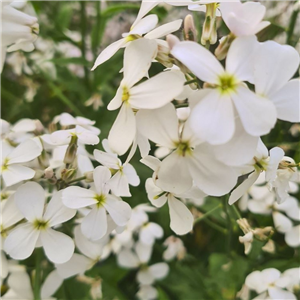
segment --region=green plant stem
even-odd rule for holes
[[[184,85],[188,85],[192,83],[196,83],[199,81],[197,79],[193,79],[188,81],[187,80],[184,84]]]
[[[227,234],[228,232],[228,230],[222,227],[214,222],[207,218],[206,218],[202,220],[206,223],[212,228],[224,234]]]
[[[291,16],[289,26],[287,32],[287,38],[286,43],[289,45],[295,46],[293,44],[293,35],[296,24],[297,18],[299,11],[299,9],[295,9],[297,10],[294,10]]]
[[[223,200],[223,208],[226,216],[227,222],[227,229],[229,234],[228,235],[228,242],[227,247],[228,255],[230,255],[231,251],[232,234],[233,232],[232,226],[231,219],[228,208],[228,196],[225,196]]]
[[[35,264],[36,264],[35,268],[34,287],[34,300],[41,300],[40,290],[41,284],[41,268],[42,250],[43,252],[42,248],[37,248],[35,253],[36,257],[35,257],[36,259]]]
[[[81,11],[81,25],[80,23],[81,29],[81,55],[84,60],[86,60],[86,45],[85,41],[87,25],[86,12],[86,5],[85,1],[80,1]],[[89,87],[89,75],[88,70],[86,66],[84,66],[85,79],[87,87]]]
[[[235,213],[238,219],[241,219],[242,217],[239,211],[235,205],[234,204],[231,206],[233,209],[233,210]]]
[[[73,183],[86,179],[86,176],[83,176],[72,180],[66,183],[69,184]]]
[[[222,205],[218,204],[220,205],[218,205],[209,211],[202,215],[202,216],[198,218],[194,221],[194,225],[199,222],[205,219],[210,215],[222,207]]]

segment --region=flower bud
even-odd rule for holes
[[[218,60],[222,60],[226,57],[231,44],[234,40],[236,38],[234,34],[232,33],[228,34],[230,35],[225,36],[220,39],[220,42],[218,46],[215,51],[215,56],[216,56]]]
[[[186,16],[184,20],[184,36],[185,40],[192,41],[197,41],[197,31],[194,24],[193,16],[189,14],[189,15]]]
[[[75,177],[77,170],[78,169],[64,169],[63,171],[62,169],[61,175],[61,179],[66,182],[70,181],[71,180]]]
[[[217,41],[216,19],[216,15],[217,3],[208,3],[210,4],[206,4],[206,13],[205,20],[203,26],[201,40],[201,44],[206,45],[207,43],[211,44],[215,44]]]
[[[49,179],[53,177],[54,173],[53,169],[49,167],[45,169],[44,174],[45,179]]]
[[[84,174],[86,178],[86,180],[85,178],[86,182],[93,182],[94,180],[93,175],[93,171],[91,171],[84,173]]]
[[[76,157],[78,145],[77,147],[77,141],[78,139],[76,135],[72,136],[71,140],[66,152],[63,162],[66,164],[72,164]]]

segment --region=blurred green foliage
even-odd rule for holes
[[[101,129],[101,139],[106,138],[118,111],[107,111],[106,106],[113,97],[119,85],[122,76],[119,72],[122,67],[122,49],[116,55],[93,72],[90,71],[94,61],[102,49],[113,41],[114,33],[106,30],[108,22],[115,22],[109,28],[114,32],[114,25],[127,18],[133,21],[140,5],[135,2],[107,2],[107,7],[101,9],[101,2],[49,1],[31,1],[39,18],[40,30],[39,39],[49,41],[54,51],[53,57],[46,60],[54,65],[56,72],[55,78],[40,65],[35,63],[31,53],[23,53],[29,66],[33,71],[31,75],[23,73],[19,76],[14,73],[11,65],[6,64],[1,78],[2,118],[12,123],[22,118],[40,119],[44,124],[49,123],[53,117],[63,112],[68,112],[74,115],[80,115],[96,121],[96,125]],[[174,261],[170,263],[170,274],[165,280],[156,283],[159,293],[159,300],[198,300],[235,299],[236,294],[241,288],[247,274],[253,270],[274,267],[282,271],[288,268],[299,266],[299,249],[293,249],[286,246],[282,235],[275,234],[274,239],[277,249],[276,255],[261,251],[262,243],[256,242],[248,258],[243,254],[244,248],[238,241],[238,236],[242,234],[235,222],[236,217],[232,209],[227,206],[230,222],[228,229],[224,217],[224,207],[217,210],[206,219],[195,226],[193,234],[181,237],[189,253],[183,261]],[[133,300],[138,289],[135,279],[136,271],[119,269],[113,256],[95,266],[87,274],[96,278],[102,278],[103,299],[112,300],[112,299]],[[283,147],[288,155],[300,162],[300,151],[299,136],[293,137],[289,131],[291,124],[279,121],[276,127],[264,140],[269,148],[278,145]],[[67,280],[55,295],[59,299],[91,299],[88,286],[72,278]],[[131,206],[148,202],[143,183],[152,174],[145,166],[139,163],[137,155],[132,161],[141,179],[141,186],[131,189],[133,197],[127,200]],[[274,38],[284,31],[288,31],[288,42],[294,46],[297,39],[290,28],[284,28],[279,24],[274,23],[258,35],[261,41]],[[168,208],[165,206],[156,213],[150,214],[150,220],[157,222],[164,228],[165,237],[173,234],[169,227]],[[272,224],[271,216],[248,214],[253,226],[267,226]],[[80,56],[66,56],[55,48],[61,43],[68,43],[80,51]],[[83,104],[95,93],[100,94],[103,105],[97,111]],[[28,86],[28,80],[39,86],[32,102],[25,101],[24,95]],[[221,200],[217,198],[209,198],[204,206],[198,209],[204,213],[219,205]],[[163,245],[156,244],[151,263],[162,261]],[[162,22],[170,13],[164,6],[153,9]],[[204,18],[203,14],[193,13],[200,34]],[[83,76],[79,77],[67,67],[71,65],[83,69]],[[52,269],[48,262],[43,262],[44,277]],[[34,267],[34,257],[25,261],[29,269]],[[227,228],[226,233],[211,227],[211,222],[223,229]],[[221,24],[220,31],[222,36],[228,32],[224,24]],[[151,75],[157,73],[160,67],[155,65],[150,70]],[[68,31],[77,32],[80,40],[72,38]],[[122,32],[126,32],[129,28],[127,23]]]

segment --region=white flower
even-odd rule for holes
[[[141,227],[139,233],[139,239],[143,244],[147,245],[151,245],[151,246],[155,243],[155,239],[158,239],[162,237],[163,235],[163,230],[161,226],[153,222],[148,222]]]
[[[152,300],[157,299],[158,294],[157,289],[150,285],[141,285],[139,288],[139,290],[136,295],[141,300]]]
[[[113,43],[103,50],[97,58],[94,65],[92,69],[93,70],[106,61],[112,57],[120,48],[125,47],[133,41],[137,39],[143,38],[148,39],[155,40],[156,49],[160,40],[156,40],[162,37],[179,29],[182,23],[181,19],[171,22],[155,28],[158,22],[158,17],[153,14],[143,17],[157,4],[154,0],[153,2],[143,1],[141,5],[140,10],[137,17],[135,21],[131,27],[129,33],[123,33],[123,38]]]
[[[265,14],[266,8],[260,3],[250,2],[242,3],[238,1],[232,1],[230,2],[220,2],[220,9],[223,19],[227,26],[230,30],[235,36],[247,36],[254,35],[266,27],[271,23],[267,21],[262,21]]]
[[[55,193],[44,211],[45,203],[45,191],[39,184],[32,182],[28,182],[18,188],[14,196],[16,205],[26,219],[26,223],[18,225],[15,229],[10,232],[4,243],[4,250],[13,258],[18,260],[28,258],[32,253],[35,247],[39,246],[43,246],[45,253],[49,260],[55,263],[64,263],[70,259],[74,251],[74,243],[70,237],[60,232],[53,230],[52,227],[67,221],[75,215],[76,211],[63,206],[61,199],[61,192]]]
[[[56,131],[49,135],[43,135],[42,137],[44,141],[51,145],[66,145],[70,143],[72,138],[76,138],[76,141],[78,138],[78,142],[82,144],[93,145],[97,144],[99,143],[99,139],[97,135],[97,134],[78,125],[77,124],[75,128],[64,130],[60,130]]]
[[[2,72],[3,65],[5,60],[6,46],[11,46],[6,50],[9,52],[19,50],[19,49],[28,52],[32,51],[34,48],[33,42],[36,40],[39,29],[37,18],[28,15],[12,7],[9,2],[0,3],[2,7],[1,12],[1,52],[0,71]]]
[[[289,291],[283,290],[288,286],[289,282],[288,277],[281,277],[281,273],[276,269],[271,268],[261,271],[255,271],[248,275],[245,282],[246,286],[260,294],[256,299],[272,299],[276,300],[281,299],[296,299],[295,295]]]
[[[128,221],[127,228],[132,231],[138,230],[138,228],[149,221],[149,220],[148,216],[146,212],[155,212],[156,210],[156,208],[152,207],[147,204],[140,204],[138,205],[132,209],[132,212],[130,220]]]
[[[108,138],[110,149],[122,156],[128,149],[132,143],[136,135],[136,122],[133,110],[144,109],[157,109],[172,101],[183,89],[185,79],[183,75],[180,71],[165,71],[137,85],[136,85],[147,73],[156,52],[156,44],[152,40],[141,39],[131,43],[125,50],[124,59],[124,77],[119,87],[115,96],[108,105],[108,110],[113,110],[121,108],[117,117],[110,131]]]
[[[201,139],[215,145],[224,144],[233,138],[237,125],[235,119],[240,119],[243,128],[249,135],[257,137],[268,133],[275,124],[276,120],[276,110],[274,105],[271,101],[256,94],[249,89],[243,82],[246,81],[253,83],[252,60],[255,53],[258,43],[255,36],[249,37],[241,37],[234,40],[229,50],[226,61],[226,68],[224,69],[220,62],[205,48],[194,42],[187,41],[183,42],[175,42],[171,50],[171,54],[188,68],[200,79],[209,84],[211,88],[205,89],[199,93],[201,100],[193,109],[191,113],[191,127],[197,136]]]
[[[156,186],[152,178],[148,178],[146,181],[146,189],[148,196],[148,198],[153,205],[157,207],[161,207],[167,202],[168,202],[170,218],[170,227],[175,233],[179,235],[183,235],[191,231],[193,227],[194,218],[192,214],[182,201],[177,198],[185,198],[185,195],[183,194],[178,195],[170,193],[165,193],[163,190]]]
[[[287,244],[291,247],[299,247],[300,245],[300,225],[299,225],[292,227],[290,230],[285,233],[285,240]]]
[[[112,171],[113,175],[110,181],[110,186],[112,193],[117,196],[121,196],[130,197],[131,195],[129,188],[129,184],[133,186],[139,186],[140,180],[133,166],[127,162],[123,164],[116,154],[112,153],[108,153],[95,149],[93,154],[96,160],[104,166],[108,168]]]
[[[186,253],[186,248],[185,248],[183,243],[182,240],[174,236],[170,236],[165,240],[164,245],[168,248],[164,251],[163,256],[164,260],[168,261],[174,259],[175,257],[179,260],[183,259],[185,257]]]
[[[109,187],[108,182],[111,176],[110,171],[105,167],[99,166],[94,171],[94,185],[90,190],[75,186],[69,187],[62,191],[62,195],[63,203],[68,207],[77,209],[89,206],[93,209],[83,218],[81,225],[82,233],[89,239],[94,240],[98,240],[106,234],[107,230],[107,216],[106,211],[109,213],[115,223],[120,226],[124,226],[130,218],[131,212],[130,206],[119,198],[109,193]]]
[[[55,120],[55,121],[59,121],[59,123],[63,126],[78,125],[88,130],[92,131],[95,135],[99,135],[100,133],[100,129],[96,128],[98,127],[93,126],[95,123],[96,122],[83,117],[74,117],[71,115],[67,113],[62,113],[62,114],[56,117]]]
[[[179,124],[175,109],[170,103],[159,109],[153,110],[140,110],[137,114],[138,130],[145,136],[159,145],[166,147],[174,151],[163,160],[156,174],[155,184],[164,191],[170,192],[179,195],[188,191],[194,184],[202,191],[206,194],[218,196],[226,194],[236,185],[237,175],[235,170],[219,161],[213,155],[210,145],[201,142],[191,131],[188,120],[183,126],[179,126]]]
[[[33,178],[35,174],[35,171],[23,165],[25,163],[29,162],[37,157],[41,154],[42,150],[37,143],[32,140],[28,140],[18,145],[15,149],[5,142],[1,143],[2,152],[2,156],[1,173],[3,179],[6,186],[10,186],[19,182]]]

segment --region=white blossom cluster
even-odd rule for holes
[[[1,166],[2,194],[1,244],[3,269],[1,279],[8,277],[9,292],[3,298],[21,295],[27,299],[33,298],[28,276],[22,267],[6,260],[6,254],[14,260],[23,260],[31,256],[36,248],[42,247],[47,258],[55,267],[46,279],[41,290],[41,299],[49,299],[65,279],[85,272],[113,253],[121,267],[137,270],[138,295],[139,299],[156,299],[157,293],[154,283],[168,275],[169,268],[166,262],[151,263],[154,242],[164,236],[160,225],[150,221],[147,214],[168,203],[171,230],[179,236],[192,232],[195,219],[187,205],[201,205],[206,196],[220,197],[230,193],[229,204],[233,204],[246,194],[251,196],[245,205],[253,213],[272,214],[275,228],[285,235],[286,243],[292,247],[299,247],[299,226],[292,222],[300,222],[298,201],[290,195],[290,182],[299,182],[298,164],[278,147],[268,150],[261,138],[273,129],[277,121],[300,122],[299,97],[300,79],[292,79],[299,67],[300,56],[293,47],[269,41],[260,43],[254,35],[270,24],[264,20],[265,8],[261,3],[236,1],[216,3],[207,0],[204,4],[191,1],[163,1],[168,4],[186,6],[192,10],[207,11],[201,39],[202,46],[196,42],[196,33],[192,17],[186,17],[184,24],[185,41],[172,34],[180,29],[183,20],[176,20],[157,27],[158,17],[148,12],[160,1],[143,1],[138,15],[129,32],[123,33],[122,38],[105,48],[96,59],[93,70],[109,59],[121,48],[125,48],[122,72],[123,78],[115,95],[108,105],[108,110],[118,110],[118,115],[111,128],[107,139],[102,140],[103,151],[95,149],[91,155],[84,146],[99,144],[100,131],[92,120],[63,113],[56,117],[47,129],[37,120],[23,119],[13,125],[1,120],[2,162]],[[260,299],[291,299],[295,283],[290,269],[282,275],[275,269],[256,271],[246,278],[246,287],[262,295]],[[154,207],[144,204],[131,208],[126,197],[131,197],[130,186],[139,186],[140,178],[130,161],[139,148],[140,161],[154,172],[146,181],[145,187],[149,201]],[[271,229],[252,229],[246,220],[240,219],[238,223],[246,235],[239,240],[246,245],[245,252],[249,254],[253,237],[269,235]],[[185,254],[184,244],[176,237],[169,237],[165,243],[168,247],[163,256],[166,261],[174,258],[181,259]],[[222,18],[230,31],[229,35],[222,38],[214,54],[209,51],[209,46],[217,42],[216,18]],[[155,76],[149,76],[152,64],[160,64],[164,70]],[[23,43],[32,42],[32,31],[29,39],[13,41],[21,49],[25,49]],[[37,20],[31,19],[20,25],[28,30]],[[91,292],[101,294],[101,282],[92,282],[96,288]],[[21,290],[16,283],[21,277],[24,285]],[[68,223],[72,224],[71,237],[67,233]],[[267,183],[263,186],[255,185],[256,181]],[[2,10],[7,10],[10,6],[5,4]],[[87,278],[81,277],[83,281],[90,282]]]

